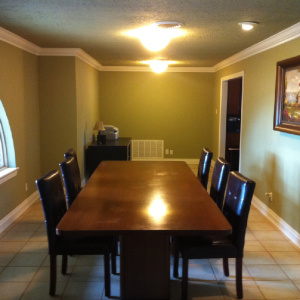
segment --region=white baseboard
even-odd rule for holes
[[[288,238],[297,246],[300,247],[300,234],[282,219],[272,210],[268,207],[259,199],[255,196],[253,196],[252,203],[267,219],[271,222]]]
[[[140,158],[138,159],[132,159],[132,161],[183,161],[187,163],[188,164],[197,164],[198,166],[199,162],[199,158],[194,159],[180,158],[171,158],[155,159],[146,159]]]
[[[17,220],[17,218],[21,216],[32,204],[39,199],[39,195],[38,191],[37,191],[32,194],[19,205],[12,211],[1,220],[0,221],[0,233],[2,232],[12,224],[13,222]]]

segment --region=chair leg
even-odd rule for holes
[[[239,257],[240,258],[236,258],[236,287],[237,295],[238,299],[242,299],[243,297],[242,277],[242,265],[243,259]]]
[[[189,262],[187,258],[183,258],[182,261],[182,300],[187,300],[188,288],[188,264]]]
[[[51,296],[55,296],[56,290],[56,255],[50,255],[50,286],[49,295]]]
[[[114,242],[114,243],[111,256],[112,264],[112,274],[117,275],[117,267],[116,258],[118,254],[118,238],[116,238]]]
[[[68,258],[68,256],[66,255],[62,255],[62,267],[61,271],[64,276],[67,272]]]
[[[223,258],[223,269],[224,275],[228,277],[229,275],[229,269],[228,262],[228,258]]]
[[[104,259],[105,277],[105,295],[106,297],[110,297],[111,295],[111,290],[110,273],[110,253],[108,252],[104,254]]]
[[[179,257],[179,252],[178,245],[176,239],[176,237],[174,237],[173,242],[173,254],[174,258],[173,269],[173,276],[174,278],[178,278],[178,273]]]
[[[112,270],[112,274],[117,275],[117,269],[116,256],[113,252],[111,256],[112,264],[111,268]]]

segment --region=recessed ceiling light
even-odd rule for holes
[[[143,27],[126,32],[127,35],[139,38],[141,42],[148,50],[153,51],[160,51],[168,45],[172,38],[178,37],[183,35],[184,31],[180,28],[184,24],[177,22],[164,21],[166,22],[157,22],[148,26]]]
[[[252,30],[255,25],[257,25],[257,22],[239,22],[241,23],[237,23],[241,26],[242,26],[242,29],[247,31]]]

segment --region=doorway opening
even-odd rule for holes
[[[231,163],[231,170],[235,170],[239,171],[241,168],[241,137],[242,129],[241,127],[242,113],[243,86],[244,72],[240,72],[226,77],[221,78],[221,95],[220,118],[220,128],[219,151],[219,156],[224,157],[227,161]]]

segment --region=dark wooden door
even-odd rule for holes
[[[231,163],[231,170],[239,170],[239,155],[240,135],[241,113],[241,109],[242,87],[242,77],[236,78],[228,81],[228,87],[227,110],[226,133],[226,142],[225,159]]]

